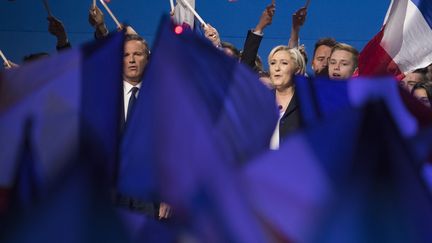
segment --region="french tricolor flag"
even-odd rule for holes
[[[400,76],[408,72],[425,67],[432,63],[432,1],[428,0],[392,0],[383,24],[381,31],[365,46],[360,55],[359,60],[359,75],[389,75]]]

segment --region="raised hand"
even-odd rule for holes
[[[94,27],[105,24],[104,23],[104,16],[102,11],[96,6],[92,6],[90,10],[89,9],[89,14],[88,19],[89,23]]]
[[[307,11],[307,7],[303,7],[299,9],[292,15],[292,24],[291,33],[288,45],[291,48],[297,47],[299,44],[299,34],[301,26],[303,26],[306,20]]]
[[[96,31],[96,37],[97,39],[102,38],[107,35],[108,35],[108,31],[109,32],[105,24],[104,20],[104,16],[102,11],[96,6],[92,6],[89,11],[88,22],[94,27]]]
[[[171,215],[171,207],[167,204],[163,202],[160,203],[159,212],[159,219],[168,219]]]
[[[257,25],[254,30],[256,32],[262,33],[265,28],[269,25],[271,25],[272,21],[275,11],[275,5],[273,4],[269,4],[263,12]]]
[[[293,14],[292,19],[292,24],[294,29],[299,30],[301,26],[303,26],[306,20],[307,11],[306,7],[302,7]]]
[[[3,62],[3,67],[6,69],[18,68],[19,66],[18,64],[11,62],[13,61],[7,60],[7,62]]]
[[[57,45],[58,47],[62,47],[68,45],[68,41],[67,36],[63,23],[58,19],[53,16],[48,16],[47,19],[49,24],[48,26],[48,30],[52,35],[56,36],[57,40]]]
[[[213,27],[209,24],[205,25],[207,26],[204,26],[205,37],[210,40],[213,44],[214,46],[219,47],[221,46],[221,43],[218,31]]]

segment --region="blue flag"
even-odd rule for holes
[[[421,168],[413,151],[408,145],[407,141],[401,134],[384,102],[371,102],[357,109],[349,109],[321,119],[303,131],[289,137],[278,151],[266,154],[255,161],[244,171],[244,175],[250,198],[257,213],[274,231],[282,234],[285,239],[303,242],[430,242],[432,235],[429,229],[431,225],[432,203],[429,192],[421,175]]]
[[[148,199],[158,193],[163,200],[173,205],[178,217],[202,224],[191,224],[200,226],[195,229],[203,234],[201,239],[217,237],[222,240],[245,242],[259,241],[262,237],[257,224],[244,200],[236,182],[235,169],[267,148],[277,120],[277,115],[274,97],[259,81],[255,74],[211,45],[209,41],[187,30],[178,35],[173,32],[174,26],[165,18],[161,25],[158,38],[154,46],[151,60],[147,67],[141,91],[125,132],[121,149],[121,166],[118,189],[125,195]],[[204,228],[211,230],[205,234]]]
[[[31,120],[32,124],[28,139],[32,142],[31,147],[37,158],[41,178],[47,183],[56,177],[61,170],[71,162],[76,161],[101,163],[108,173],[113,176],[117,155],[122,79],[122,64],[123,34],[119,34],[100,42],[87,44],[77,49],[72,49],[35,62],[30,63],[19,68],[6,71],[0,74],[0,135],[0,186],[10,187],[14,181],[15,170],[20,159],[26,121]]]
[[[303,122],[308,126],[313,125],[323,118],[330,117],[350,109],[358,108],[370,101],[383,100],[388,108],[401,133],[407,137],[416,134],[419,124],[419,120],[415,118],[404,102],[404,97],[400,95],[400,91],[394,78],[373,78],[361,77],[345,81],[337,81],[320,78],[313,79],[300,76],[296,76],[296,91],[299,101],[299,105]]]
[[[50,191],[33,206],[31,210],[21,211],[14,212],[3,224],[1,230],[2,239],[6,242],[46,242],[50,241],[71,243],[84,242],[132,242],[133,237],[126,232],[125,228],[112,204],[108,191],[103,187],[104,175],[97,171],[88,164],[84,165],[80,164],[69,168],[64,172],[62,177],[58,177],[55,182]]]
[[[345,182],[336,186],[336,194],[327,213],[323,215],[313,242],[430,242],[432,238],[430,227],[432,227],[432,203],[429,192],[421,175],[421,170],[412,151],[403,137],[399,132],[388,111],[382,103],[376,103],[365,106],[360,133],[357,144]]]
[[[356,142],[360,132],[362,113],[358,110],[348,110],[339,114],[319,120],[315,124],[289,136],[277,151],[268,152],[249,163],[242,173],[244,179],[249,201],[253,204],[254,209],[260,217],[277,236],[284,241],[301,242],[307,242],[308,237],[313,233],[318,219],[322,213],[326,212],[328,203],[333,198],[336,185],[345,182],[352,165],[351,161],[356,147]]]
[[[43,196],[40,188],[43,184],[40,171],[40,163],[37,159],[37,155],[34,153],[33,144],[31,140],[32,122],[33,121],[29,120],[25,124],[24,131],[23,135],[24,135],[21,146],[20,155],[21,156],[17,163],[17,167],[15,181],[12,189],[12,193],[11,206],[16,210],[30,210]]]

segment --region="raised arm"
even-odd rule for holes
[[[248,31],[246,39],[244,44],[243,51],[241,57],[241,61],[252,68],[255,68],[255,62],[259,47],[261,41],[263,37],[264,29],[272,23],[272,19],[274,15],[275,11],[275,4],[270,4],[264,10],[261,15],[258,23],[254,29]]]
[[[307,10],[307,8],[306,7],[302,7],[293,14],[292,19],[292,23],[291,34],[288,45],[291,48],[298,47],[299,43],[299,33],[301,28],[304,24],[306,20]]]
[[[69,42],[68,39],[63,23],[58,19],[53,16],[48,16],[47,19],[49,24],[48,25],[48,31],[57,38],[57,42],[56,47],[57,51],[65,49],[72,47],[71,46]]]
[[[106,25],[104,21],[104,16],[101,10],[96,6],[92,5],[89,11],[88,21],[95,30],[94,35],[95,39],[102,39],[107,36],[109,32]]]

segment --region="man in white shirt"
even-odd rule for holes
[[[124,54],[123,65],[123,92],[124,98],[124,121],[126,121],[128,117],[128,113],[131,109],[130,104],[133,104],[138,94],[141,87],[141,83],[145,67],[147,64],[149,59],[150,53],[148,46],[145,40],[141,37],[137,35],[126,35],[125,40]],[[132,97],[133,94],[136,97]]]
[[[125,42],[123,64],[123,80],[124,114],[122,125],[124,125],[128,118],[139,92],[141,87],[144,70],[149,60],[150,52],[147,42],[140,36],[132,34],[125,35]],[[126,197],[119,195],[117,199],[118,204],[129,208],[135,211],[139,211],[156,218],[165,219],[170,216],[170,206],[162,202],[160,203],[147,202],[135,199],[136,198]]]

